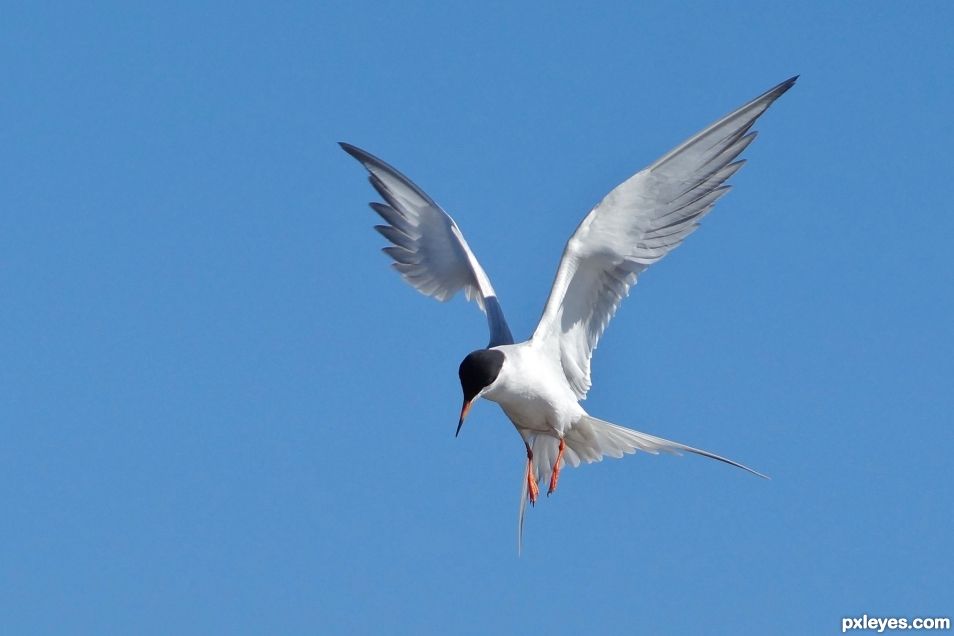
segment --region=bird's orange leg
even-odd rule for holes
[[[561,437],[559,444],[559,448],[558,455],[554,464],[547,494],[548,496],[556,490],[558,482],[560,470],[560,466],[565,450],[565,441]]]
[[[535,505],[536,500],[539,494],[539,489],[532,464],[533,454],[529,444],[525,443],[527,454],[527,484],[528,494],[531,505]]]

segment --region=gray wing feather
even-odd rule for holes
[[[533,341],[558,357],[568,381],[579,399],[584,399],[591,385],[590,359],[605,328],[641,272],[673,250],[697,228],[700,220],[729,189],[725,182],[740,169],[744,162],[736,159],[756,137],[752,126],[771,104],[795,83],[797,76],[780,84],[706,128],[612,190],[584,219],[566,245],[557,274],[541,319],[533,335]]]
[[[473,254],[454,220],[417,186],[401,173],[380,159],[350,144],[340,143],[341,147],[364,166],[370,174],[369,181],[386,203],[370,203],[371,207],[387,224],[374,227],[391,245],[382,249],[393,261],[392,265],[410,285],[422,293],[443,302],[448,300],[461,290],[486,313],[490,332],[490,346],[513,343],[513,339],[495,292],[486,274]]]

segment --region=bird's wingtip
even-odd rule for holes
[[[346,142],[339,141],[338,144],[343,150],[367,168],[372,165],[378,165],[389,169],[393,172],[397,172],[395,170],[370,153],[358,147]]]
[[[764,94],[768,97],[773,101],[789,90],[794,85],[801,75],[797,74],[781,82]]]

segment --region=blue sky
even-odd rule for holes
[[[0,632],[13,634],[614,633],[835,633],[843,616],[951,616],[954,378],[952,69],[951,3],[432,3],[152,6],[101,3],[80,8],[6,5],[0,23],[0,295],[0,502]],[[457,364],[487,339],[483,316],[460,298],[442,306],[414,292],[389,271],[367,202],[375,198],[359,166],[334,144],[343,139],[376,153],[408,174],[454,215],[492,279],[517,339],[528,336],[540,314],[564,242],[586,211],[612,187],[724,113],[797,72],[802,78],[765,116],[733,189],[682,248],[643,275],[595,353],[588,410],[596,416],[727,455],[773,476],[768,482],[699,457],[636,456],[567,471],[557,494],[529,513],[523,557],[516,557],[516,509],[524,454],[520,439],[495,404],[478,403],[458,440],[453,435],[460,403]]]

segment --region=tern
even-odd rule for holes
[[[368,170],[370,183],[386,202],[369,204],[386,223],[374,228],[392,244],[382,250],[393,260],[392,266],[416,291],[445,302],[461,291],[485,312],[491,334],[488,346],[466,355],[458,370],[464,398],[455,435],[459,432],[475,400],[482,398],[498,403],[524,441],[526,458],[519,509],[518,550],[521,543],[527,502],[535,504],[546,479],[548,496],[556,490],[562,468],[643,451],[654,454],[688,452],[724,462],[762,477],[766,476],[739,463],[710,452],[626,428],[589,415],[580,404],[591,387],[591,356],[606,326],[643,271],[680,245],[731,186],[725,184],[745,162],[737,158],[757,136],[752,124],[798,80],[798,75],[781,83],[702,130],[612,190],[585,217],[566,244],[542,317],[529,340],[515,344],[494,288],[454,220],[418,186],[393,167],[368,152],[343,142],[339,145]]]

